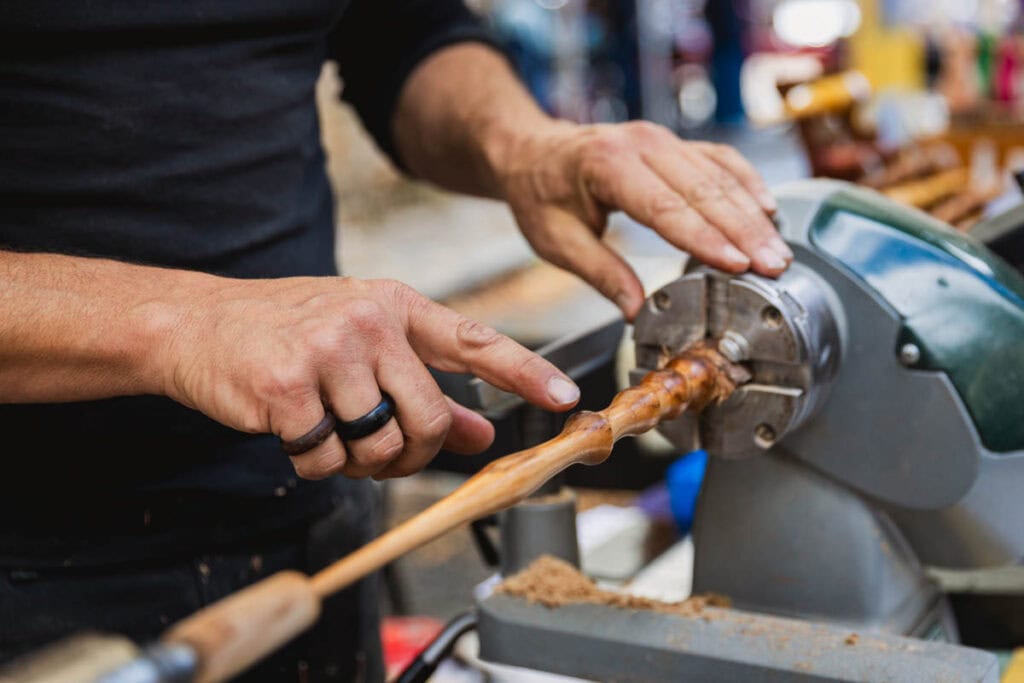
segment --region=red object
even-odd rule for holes
[[[999,47],[995,75],[994,91],[997,100],[1005,102],[1013,102],[1017,95],[1015,89],[1019,65],[1018,61],[1017,46],[1012,38],[1003,39]]]
[[[391,679],[400,673],[437,637],[444,627],[444,623],[431,617],[421,616],[409,617],[385,617],[381,627],[381,635],[386,678]]]

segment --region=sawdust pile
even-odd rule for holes
[[[538,603],[549,608],[557,608],[572,604],[586,603],[604,605],[625,609],[654,611],[688,617],[696,617],[701,615],[705,607],[730,607],[730,601],[726,597],[715,594],[705,594],[691,597],[681,602],[671,603],[600,589],[594,582],[565,561],[549,556],[541,556],[524,570],[506,579],[496,588],[497,592],[523,598],[532,603]]]

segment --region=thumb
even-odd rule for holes
[[[543,223],[540,229],[522,230],[541,257],[556,265],[577,275],[618,306],[627,320],[631,321],[639,310],[644,300],[643,286],[630,265],[616,252],[599,238],[590,227],[569,211],[556,207],[547,207],[539,218]]]

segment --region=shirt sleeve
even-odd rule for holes
[[[459,0],[353,0],[333,29],[328,40],[328,58],[337,61],[343,82],[341,98],[354,106],[364,125],[380,147],[398,166],[404,168],[394,143],[391,127],[400,92],[406,80],[418,63],[437,50],[455,43],[470,41],[481,42],[500,50],[496,36]]]

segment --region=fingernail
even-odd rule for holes
[[[772,246],[777,253],[785,260],[790,261],[794,258],[794,254],[787,244],[782,240],[777,238],[772,241]]]
[[[580,392],[577,386],[570,381],[560,376],[554,376],[548,380],[547,385],[548,394],[551,399],[558,404],[562,405],[571,404],[578,400],[580,396]]]
[[[758,250],[757,255],[763,266],[773,270],[780,270],[785,268],[787,264],[783,258],[773,249],[769,247],[763,247]]]
[[[734,246],[730,244],[725,246],[723,250],[723,255],[724,259],[734,266],[745,268],[749,267],[750,262],[749,258]]]
[[[777,204],[773,195],[766,190],[761,190],[758,194],[758,199],[763,208],[767,211],[774,212],[777,208]]]

